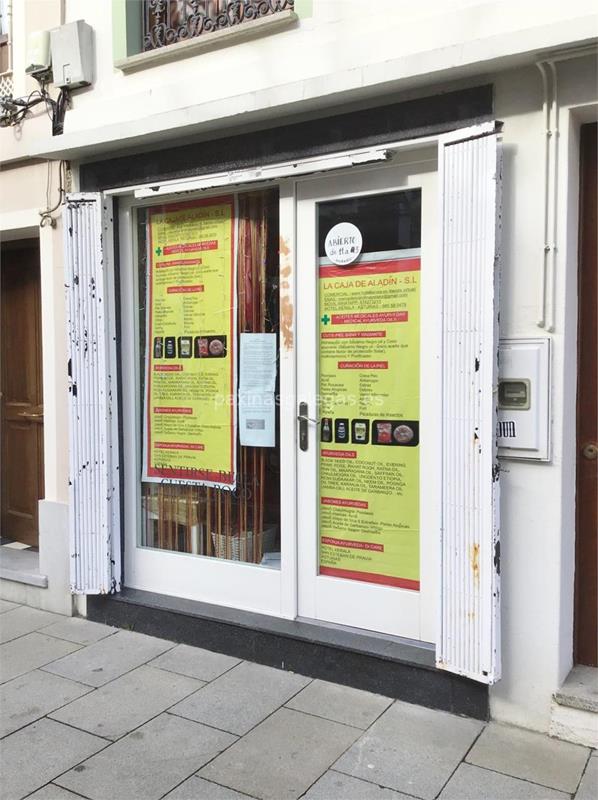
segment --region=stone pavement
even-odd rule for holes
[[[467,719],[164,640],[0,601],[0,735],[1,797],[10,800],[27,797],[37,800],[160,800],[228,800],[305,798],[309,800],[551,800],[598,798],[598,755],[585,748],[519,729]]]

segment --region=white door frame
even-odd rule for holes
[[[297,274],[297,318],[301,336],[297,346],[298,400],[308,402],[308,417],[319,420],[317,404],[318,383],[317,378],[317,243],[316,213],[317,203],[346,197],[379,194],[403,189],[422,188],[422,241],[420,366],[420,488],[420,573],[421,587],[420,592],[318,575],[318,457],[319,449],[318,426],[309,422],[309,446],[307,451],[298,453],[298,505],[301,511],[298,551],[299,555],[298,610],[300,616],[428,642],[436,642],[439,596],[441,493],[441,463],[438,457],[438,444],[441,438],[441,330],[442,288],[437,242],[437,152],[433,149],[398,166],[388,165],[363,171],[306,179],[297,184]]]
[[[281,571],[273,570],[253,565],[136,546],[140,520],[139,482],[141,451],[141,434],[138,409],[140,404],[138,373],[139,358],[137,324],[138,297],[136,276],[137,262],[137,246],[134,230],[137,208],[153,204],[140,186],[117,188],[106,193],[119,197],[118,215],[119,237],[121,339],[120,364],[123,375],[136,377],[122,381],[121,419],[123,442],[123,459],[124,585],[167,595],[200,599],[204,602],[292,619],[298,616],[298,580],[299,558],[296,528],[304,520],[305,508],[299,514],[296,488],[297,466],[297,415],[296,398],[297,342],[296,286],[297,282],[296,233],[296,197],[298,182],[293,178],[280,177],[276,182],[279,190],[279,220],[281,251],[280,276],[281,321],[287,329],[287,339],[281,334],[279,357],[280,381],[281,513]],[[436,150],[437,136],[387,145],[385,153],[405,152],[401,160],[408,165],[430,160],[425,148]],[[211,189],[209,176],[203,179],[201,191],[193,192],[194,186],[184,186],[185,199],[222,195],[223,183],[217,180]],[[358,160],[352,162],[349,154],[337,174],[353,179],[370,172],[373,167]],[[256,182],[256,177],[248,173],[241,180],[227,183],[225,191],[239,191],[273,185]],[[156,200],[161,204],[180,200],[180,188],[174,188],[171,194],[163,193]],[[317,178],[309,177],[300,182],[304,185]],[[201,598],[197,598],[197,585],[202,587]],[[427,580],[437,581],[435,574],[428,576]]]

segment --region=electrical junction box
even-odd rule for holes
[[[499,456],[512,458],[548,461],[550,456],[550,341],[547,337],[535,339],[504,339],[499,343],[498,425],[497,435]]]
[[[81,19],[50,31],[52,63],[53,81],[56,87],[74,89],[89,85],[93,82],[94,53],[93,48],[93,29]]]

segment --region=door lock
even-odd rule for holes
[[[594,460],[598,459],[598,444],[593,442],[588,442],[583,446],[582,450],[582,454],[585,459],[590,460]]]

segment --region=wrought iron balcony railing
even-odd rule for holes
[[[294,0],[143,0],[143,50],[149,51],[182,41],[253,21],[283,11],[293,9]]]

